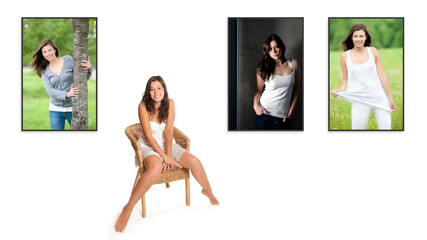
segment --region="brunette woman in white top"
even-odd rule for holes
[[[300,75],[298,63],[295,59],[289,60],[285,58],[286,47],[278,35],[272,34],[264,41],[262,53],[257,69],[257,82],[256,91],[254,97],[255,123],[257,129],[287,129],[286,120],[291,119],[300,94]]]
[[[212,205],[219,205],[218,201],[213,194],[210,185],[203,167],[199,159],[176,144],[172,144],[173,136],[173,125],[175,118],[175,108],[174,101],[168,98],[168,94],[166,86],[163,80],[160,76],[152,76],[147,83],[145,92],[142,100],[139,106],[139,116],[144,136],[140,141],[144,160],[143,163],[146,169],[138,181],[134,189],[128,202],[123,209],[116,223],[115,229],[118,233],[124,231],[130,216],[135,205],[140,199],[154,183],[161,173],[163,171],[172,167],[185,168],[189,169],[196,180],[203,188],[202,193],[208,197]]]
[[[370,47],[371,41],[371,37],[365,25],[361,24],[356,24],[352,26],[346,38],[342,42],[342,47],[344,51],[341,56],[340,61],[343,77],[343,82],[341,88],[332,90],[331,93],[334,97],[338,96],[353,103],[351,112],[352,120],[352,130],[364,130],[370,114],[371,110],[374,110],[379,130],[391,130],[391,112],[397,110],[392,96],[387,78],[383,70],[380,57],[377,49]]]

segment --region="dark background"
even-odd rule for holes
[[[285,57],[288,59],[292,58],[297,60],[300,66],[301,80],[300,96],[292,119],[289,123],[291,128],[297,130],[303,130],[303,61],[303,18],[228,18],[228,52],[229,56],[228,69],[229,80],[228,89],[228,130],[255,130],[254,118],[253,101],[256,85],[256,68],[261,55],[263,42],[272,33],[277,34],[283,41],[286,47]]]

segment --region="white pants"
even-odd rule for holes
[[[355,101],[352,104],[351,112],[352,116],[352,130],[365,130],[366,125],[370,115],[372,109],[373,109],[377,122],[378,126],[378,130],[391,130],[391,112],[378,108],[362,103]]]

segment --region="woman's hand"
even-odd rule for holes
[[[258,104],[259,105],[255,105],[254,108],[255,111],[258,116],[262,115],[263,113],[266,114],[267,114],[266,110]]]
[[[81,67],[82,65],[83,69],[91,69],[92,67],[92,65],[90,63],[90,56],[88,56],[88,60],[82,60]]]
[[[182,164],[181,166],[178,162],[176,162],[174,158],[167,156],[163,158],[164,162],[163,163],[163,170],[161,171],[164,171],[168,169],[168,170],[174,167],[182,168]]]
[[[78,96],[79,92],[79,89],[74,87],[74,83],[73,85],[72,83],[70,91],[66,93],[66,97],[74,97]]]
[[[392,100],[393,99],[389,100],[389,103],[391,111],[393,112],[397,109],[396,108],[394,101]]]
[[[288,119],[292,119],[293,112],[292,114],[292,112],[288,112],[288,115],[286,116],[284,116],[283,122],[284,122]]]
[[[330,92],[334,97],[337,97],[338,96],[337,93],[343,91],[340,89],[335,89]]]

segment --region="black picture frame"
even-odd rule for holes
[[[228,20],[228,122],[228,131],[260,131],[255,127],[254,118],[253,101],[256,85],[256,68],[261,54],[263,42],[270,34],[274,33],[280,36],[286,45],[285,57],[297,59],[300,70],[301,83],[300,88],[300,96],[295,109],[292,119],[287,119],[288,123],[288,127],[285,131],[304,131],[304,116],[303,112],[304,104],[304,34],[304,18],[300,17],[259,17],[255,18],[245,17],[229,17]]]
[[[405,34],[404,27],[404,17],[329,17],[328,20],[328,96],[328,131],[344,131],[367,132],[373,132],[378,131],[382,132],[399,131],[404,131],[404,55],[405,43],[404,38]],[[348,108],[345,113],[341,114],[341,118],[337,120],[335,117],[331,116],[331,107],[333,112],[337,107],[333,106],[335,100],[331,93],[333,86],[331,86],[331,82],[335,76],[331,76],[331,61],[336,62],[336,56],[332,60],[331,54],[337,46],[335,46],[337,41],[332,35],[331,32],[340,32],[342,36],[341,40],[345,38],[349,31],[351,26],[356,23],[361,23],[365,24],[368,30],[377,21],[387,21],[390,20],[401,20],[402,31],[401,40],[402,55],[401,60],[401,92],[393,96],[397,108],[396,112],[392,112],[392,130],[386,130],[369,128],[373,113],[371,112],[370,120],[368,120],[367,129],[351,129],[351,106],[349,112]],[[331,30],[331,21],[339,21],[337,20],[347,21],[348,23],[342,25],[347,27],[339,31],[336,29]],[[379,42],[378,36],[373,35],[371,31],[372,42],[371,47],[382,46]],[[345,115],[350,115],[350,121],[348,117],[343,120]],[[340,69],[340,78],[342,82],[342,72]],[[384,59],[381,55],[381,59],[384,67]],[[396,98],[399,97],[399,103],[396,103]],[[339,127],[339,125],[344,125],[347,127]],[[330,49],[333,44],[334,49]],[[352,105],[348,101],[347,105]],[[398,124],[399,127],[393,127]],[[388,77],[389,82],[390,84],[390,77]],[[330,42],[334,40],[334,44]],[[396,117],[397,114],[402,114],[400,115]],[[342,101],[346,100],[340,99]]]
[[[22,17],[21,20],[21,131],[98,131],[98,62],[98,40],[99,36],[98,25],[99,22],[97,17]],[[78,19],[85,18],[91,19],[94,21],[95,29],[94,28],[95,36],[95,57],[96,61],[93,63],[93,56],[91,59],[91,63],[94,70],[91,78],[95,77],[95,117],[95,121],[94,128],[90,121],[88,130],[75,130],[71,129],[65,130],[53,130],[46,128],[36,129],[32,127],[27,127],[24,122],[24,117],[28,115],[24,108],[25,103],[24,82],[25,82],[24,75],[24,71],[32,71],[30,66],[28,60],[24,63],[24,53],[28,59],[29,50],[24,51],[24,45],[26,48],[26,42],[24,38],[24,28],[29,27],[25,25],[25,20],[37,21],[38,20],[70,20],[70,28],[72,29],[71,23],[71,19]],[[41,39],[36,39],[39,43],[46,39],[53,37],[48,36],[45,35],[41,36],[37,36]],[[49,116],[47,111],[46,119],[49,123]],[[41,78],[39,82],[43,85]],[[60,51],[60,56],[64,55]],[[57,39],[62,36],[56,36]],[[42,110],[46,112],[47,108]],[[34,48],[33,52],[38,48]],[[48,96],[45,90],[44,93]],[[72,48],[72,41],[70,43]],[[70,55],[72,56],[72,51]],[[89,116],[89,121],[91,119]],[[54,39],[50,39],[53,40],[55,43]]]

